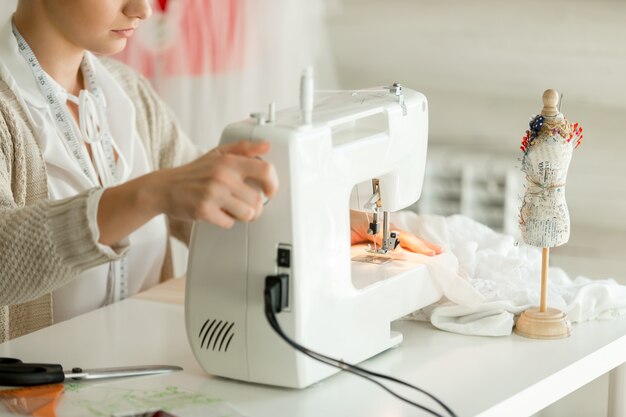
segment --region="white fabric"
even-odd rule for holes
[[[444,254],[433,257],[408,253],[408,257],[426,264],[432,276],[440,286],[445,297],[439,302],[413,314],[412,318],[431,321],[434,326],[447,331],[471,335],[500,336],[510,334],[517,314],[539,303],[541,268],[541,254],[539,248],[516,243],[512,237],[495,232],[487,227],[464,216],[458,215],[445,218],[440,216],[419,216],[411,212],[394,213],[393,222],[397,227],[411,232],[444,248]],[[612,318],[626,313],[626,286],[619,285],[613,280],[592,280],[581,276],[572,281],[561,268],[553,267],[549,269],[548,305],[562,310],[573,323]]]
[[[35,129],[35,134],[45,160],[48,177],[49,197],[54,200],[70,197],[94,186],[66,147],[54,122],[50,111],[25,60],[19,53],[9,20],[5,22],[0,30],[0,73],[18,97]],[[134,106],[121,87],[100,62],[91,55],[97,82],[106,97],[108,118],[112,136],[130,168],[129,180],[145,174],[152,170],[142,143],[135,130],[135,115]],[[165,218],[161,215],[153,219],[130,235],[121,245],[129,244],[128,256],[129,296],[158,283],[165,253],[167,233]],[[107,281],[109,265],[105,264],[87,270],[73,281],[53,294],[55,323],[100,307],[105,303],[107,292]],[[64,101],[67,93],[56,83],[59,97]],[[104,251],[113,251],[116,247],[101,246]],[[97,211],[97,206],[89,209]]]

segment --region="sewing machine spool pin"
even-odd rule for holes
[[[267,123],[274,123],[276,119],[276,104],[275,102],[271,102],[269,105],[268,110]]]
[[[301,122],[303,125],[307,126],[311,125],[313,120],[314,96],[315,92],[314,88],[313,67],[309,66],[302,73],[300,84],[300,100]]]

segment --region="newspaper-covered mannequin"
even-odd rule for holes
[[[523,336],[539,339],[554,339],[568,337],[571,333],[571,326],[565,314],[559,310],[547,307],[547,287],[549,255],[549,248],[564,245],[570,238],[570,218],[565,196],[565,184],[573,150],[578,147],[582,138],[582,128],[576,123],[571,125],[557,107],[559,97],[555,90],[546,90],[543,95],[543,108],[540,115],[531,118],[530,127],[523,139],[521,148],[524,154],[522,161],[522,171],[526,174],[525,183],[525,193],[520,211],[520,227],[523,240],[528,244],[542,248],[542,265],[540,306],[531,308],[523,312],[517,320],[514,331]]]
[[[547,90],[543,95],[544,106],[541,113],[533,118],[522,142],[522,150],[524,154],[522,161],[522,170],[526,174],[525,193],[520,213],[520,226],[522,237],[527,244],[543,248],[557,247],[568,242],[570,234],[570,218],[565,196],[565,184],[573,150],[579,145],[582,138],[582,128],[575,124],[570,124],[564,116],[557,110],[558,94],[555,90]]]

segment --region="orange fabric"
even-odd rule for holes
[[[33,387],[19,388],[0,391],[0,400],[5,407],[11,412],[21,414],[30,415],[34,417],[57,417],[56,412],[56,405],[64,390],[64,384],[52,384]]]

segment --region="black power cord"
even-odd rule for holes
[[[319,353],[305,347],[299,344],[286,335],[280,326],[276,318],[276,313],[280,313],[287,304],[287,294],[288,276],[284,274],[266,277],[264,293],[265,315],[270,325],[283,340],[295,349],[312,358],[323,363],[343,370],[363,378],[377,385],[395,397],[424,411],[437,417],[445,417],[445,416],[427,407],[417,403],[399,394],[373,377],[379,378],[393,382],[415,390],[429,397],[446,410],[450,417],[457,417],[455,413],[446,405],[440,400],[433,395],[418,387],[393,377],[371,371]]]

